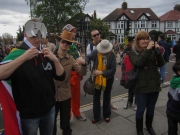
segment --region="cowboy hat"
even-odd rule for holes
[[[111,51],[113,47],[113,46],[109,41],[105,39],[106,40],[102,40],[97,46],[97,48],[98,52],[103,53],[107,53]]]
[[[72,38],[72,33],[66,30],[64,30],[61,34],[60,36],[59,36],[55,34],[54,37],[59,41],[62,39],[69,42],[74,42],[74,40]]]

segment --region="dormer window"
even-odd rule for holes
[[[134,13],[134,10],[130,10],[131,13]]]
[[[148,13],[145,14],[148,16],[150,16],[150,14]]]

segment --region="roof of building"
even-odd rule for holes
[[[158,16],[149,8],[129,8],[126,10],[125,10],[122,8],[116,8],[116,9],[104,18],[103,21],[117,21],[122,15],[126,15],[130,20],[138,20],[143,14],[147,16],[146,17],[150,19],[151,20],[159,20]]]
[[[178,34],[172,30],[169,30],[164,33],[166,34]]]
[[[175,10],[171,10],[158,18],[160,18],[160,21],[163,21],[161,22],[166,21],[176,21],[180,19],[180,11]]]

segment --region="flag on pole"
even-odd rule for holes
[[[4,126],[5,132],[4,130],[5,135],[21,135],[22,131],[21,132],[21,127],[20,122],[19,113],[16,107],[12,93],[11,82],[10,80],[6,81],[2,81],[4,80],[0,81],[0,103],[2,107],[2,111],[4,119]],[[7,63],[12,61],[24,53],[27,50],[16,49],[16,48],[12,50],[7,57],[5,57],[3,61],[0,64],[2,64]]]

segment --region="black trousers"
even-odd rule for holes
[[[178,133],[178,123],[180,123],[180,119],[177,119],[167,114],[168,122],[168,135],[178,135],[177,131]]]
[[[59,110],[60,112],[60,126],[63,131],[63,135],[70,135],[72,134],[72,130],[70,126],[70,107],[71,109],[70,104],[71,98],[68,99],[60,102],[56,102],[55,107],[56,112],[55,115],[55,121],[54,126],[53,135],[56,135],[57,129],[56,120]]]
[[[110,105],[111,93],[112,85],[114,80],[114,76],[113,78],[107,80],[106,87],[106,88],[103,94],[103,117],[106,118],[110,118],[111,112]],[[100,120],[101,112],[101,106],[100,102],[101,96],[101,90],[96,90],[95,88],[95,93],[93,97],[93,110],[94,118],[97,122],[98,121]]]
[[[133,90],[134,89],[129,89],[128,92],[128,102],[132,104],[133,102],[134,95]],[[134,102],[135,104],[136,102],[136,97]]]

